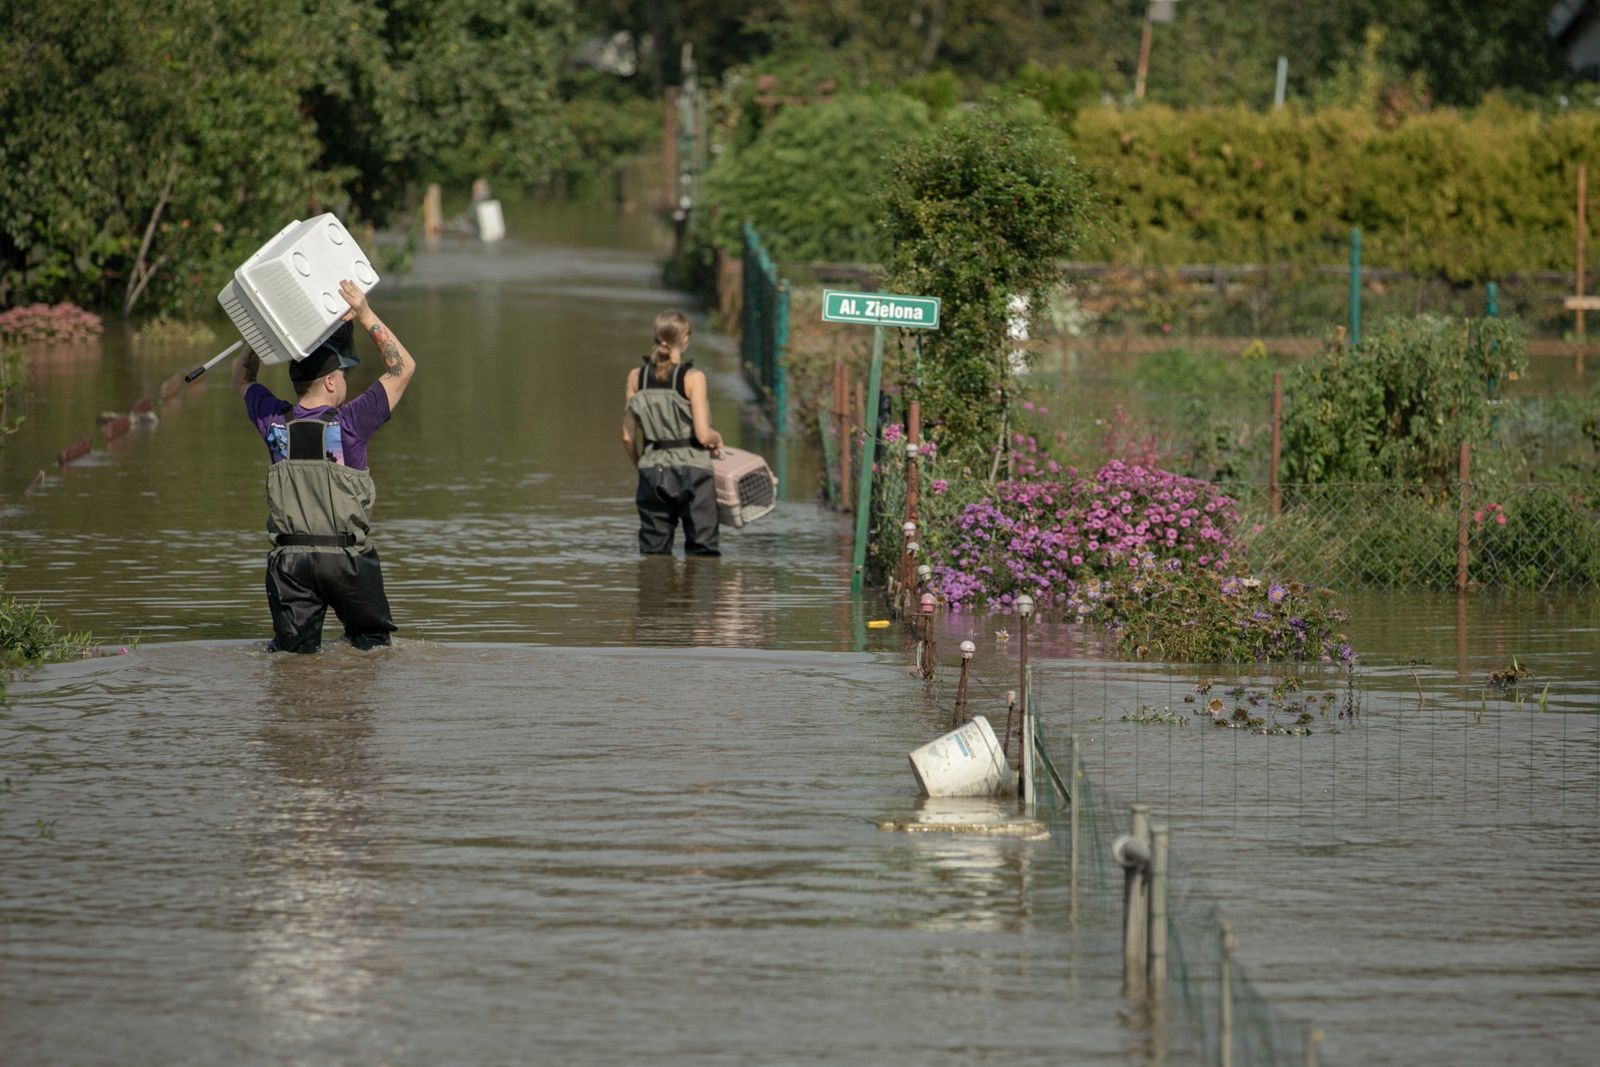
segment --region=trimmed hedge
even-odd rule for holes
[[[1364,263],[1469,282],[1530,270],[1572,270],[1576,164],[1585,160],[1600,181],[1600,113],[1589,110],[1550,118],[1495,102],[1466,113],[1444,110],[1418,115],[1390,128],[1373,116],[1353,110],[1255,112],[1237,108],[1177,112],[1157,105],[1131,110],[1100,108],[1080,111],[1070,123],[1074,153],[1097,182],[1116,241],[1088,251],[1106,258],[1157,266],[1191,262],[1345,262],[1351,227],[1362,228]]]

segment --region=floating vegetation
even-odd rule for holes
[[[1140,723],[1156,723],[1179,726],[1185,726],[1189,724],[1189,718],[1175,713],[1168,707],[1157,708],[1153,706],[1143,706],[1136,712],[1125,714],[1121,717],[1121,721]]]
[[[1488,685],[1504,690],[1510,690],[1514,688],[1523,680],[1532,676],[1531,671],[1521,665],[1514,656],[1511,662],[1507,667],[1490,673],[1488,677]]]

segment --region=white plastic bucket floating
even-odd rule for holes
[[[931,797],[984,796],[1016,792],[1016,775],[1005,761],[1001,746],[986,717],[976,716],[961,727],[909,753],[909,760],[923,792]]]
[[[505,237],[505,229],[501,204],[497,199],[483,199],[474,204],[475,219],[480,239],[486,243],[498,242]]]

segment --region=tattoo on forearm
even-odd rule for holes
[[[405,361],[405,357],[396,339],[380,321],[370,327],[369,332],[377,346],[386,366],[385,375],[397,378],[402,375]]]
[[[252,353],[244,362],[242,376],[244,383],[256,383],[260,364],[259,358]]]

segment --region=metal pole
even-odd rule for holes
[[[1124,996],[1142,996],[1145,991],[1148,943],[1148,867],[1127,861],[1124,865],[1125,877],[1124,950]],[[1130,838],[1148,848],[1150,829],[1147,805],[1138,803],[1129,806],[1131,817]]]
[[[1270,515],[1277,516],[1280,509],[1279,469],[1281,449],[1282,374],[1275,372],[1272,378],[1269,479],[1270,507]]]
[[[852,571],[852,595],[859,595],[863,589],[869,517],[872,487],[872,469],[874,465],[883,354],[883,327],[874,326],[873,339],[865,417],[865,439],[863,443],[857,508]]]
[[[851,430],[853,423],[851,415],[851,369],[841,361],[840,370],[839,402],[837,407],[840,444],[840,508],[848,513],[851,509],[850,494],[852,463],[853,436]]]
[[[1489,281],[1486,285],[1486,316],[1490,318],[1498,318],[1498,286],[1496,281]]]
[[[1349,331],[1350,345],[1354,347],[1360,345],[1361,303],[1361,232],[1358,226],[1351,230],[1350,247],[1350,290]]]
[[[1069,735],[1068,741],[1070,750],[1068,788],[1070,792],[1069,803],[1069,835],[1070,839],[1069,880],[1070,900],[1075,907],[1078,880],[1080,831],[1079,826],[1080,792],[1079,780],[1081,772],[1077,735]]]
[[[1022,765],[1026,770],[1021,781],[1025,813],[1031,818],[1036,814],[1035,740],[1030,695],[1032,676],[1031,669],[1025,667],[1023,683],[1022,744]]]
[[[1456,588],[1459,594],[1465,592],[1468,584],[1469,510],[1470,480],[1470,445],[1464,441],[1459,447],[1459,504],[1458,519]]]
[[[1284,105],[1286,93],[1286,84],[1288,68],[1288,61],[1286,56],[1280,55],[1277,60],[1277,68],[1273,107],[1274,111],[1280,110]]]
[[[1150,876],[1148,922],[1148,966],[1147,979],[1150,996],[1159,999],[1165,996],[1167,981],[1167,907],[1169,829],[1164,826],[1151,826],[1152,846]]]
[[[1220,945],[1220,990],[1219,1067],[1232,1067],[1232,1015],[1231,992],[1231,956],[1237,945],[1227,921],[1221,921],[1219,925]]]
[[[1317,1067],[1319,1047],[1324,1038],[1324,1033],[1320,1028],[1308,1027],[1306,1036],[1305,1053],[1305,1061],[1306,1067]]]

